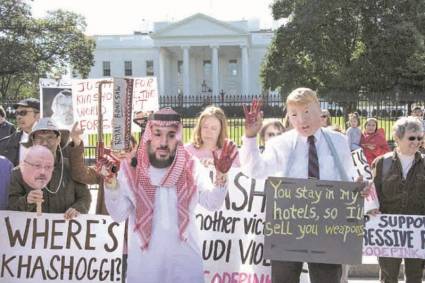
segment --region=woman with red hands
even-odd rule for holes
[[[205,167],[212,168],[214,163],[213,152],[221,153],[225,142],[228,137],[228,125],[226,116],[221,108],[214,106],[208,106],[199,116],[193,133],[192,142],[184,147],[193,155],[198,158]],[[234,167],[239,167],[240,165],[239,159],[236,157],[232,165]]]

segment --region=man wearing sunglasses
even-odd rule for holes
[[[14,105],[17,125],[19,130],[11,135],[0,140],[0,155],[2,155],[9,159],[13,163],[14,167],[18,165],[25,155],[27,148],[21,144],[28,142],[28,137],[35,123],[39,120],[40,116],[40,103],[38,99],[32,98],[28,98],[18,102],[18,103]]]

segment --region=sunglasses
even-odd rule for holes
[[[147,117],[145,118],[137,118],[133,119],[133,122],[139,126],[142,126],[147,123]]]
[[[411,141],[415,141],[416,140],[421,141],[423,138],[423,136],[415,136],[417,137],[413,136],[408,137],[408,140]]]
[[[29,112],[38,113],[38,112],[30,110],[22,110],[18,111],[19,110],[15,111],[15,115],[18,116],[18,115],[21,116],[26,116]]]

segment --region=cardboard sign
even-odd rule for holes
[[[51,214],[45,213],[37,218],[36,213],[0,211],[0,266],[0,282],[7,282],[33,283],[46,282],[122,282],[122,253],[124,225],[113,222],[109,216],[82,215],[72,220],[65,220],[63,214]]]
[[[418,258],[425,259],[425,216],[409,215],[397,215],[384,214],[373,217],[368,216],[365,226],[363,253],[364,256],[388,257],[399,258]]]
[[[114,86],[113,107],[112,130],[112,135],[111,148],[114,150],[129,150],[131,147],[130,143],[131,133],[131,109],[132,105],[133,83],[134,79],[114,79]]]
[[[361,257],[363,230],[363,199],[360,195],[360,189],[365,184],[350,182],[314,180],[310,179],[280,178],[272,177],[267,179],[266,188],[267,201],[266,218],[264,226],[265,241],[264,248],[265,257],[273,260],[349,264],[361,264]]]

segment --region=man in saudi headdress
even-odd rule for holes
[[[149,118],[137,155],[137,166],[126,160],[122,161],[118,175],[106,178],[105,202],[108,210],[115,221],[121,222],[129,218],[128,261],[127,282],[163,283],[180,282],[190,283],[204,282],[202,258],[198,243],[194,209],[197,203],[213,211],[221,208],[227,192],[226,172],[230,169],[233,160],[236,156],[236,146],[228,141],[219,157],[214,153],[217,174],[213,184],[203,166],[184,149],[182,142],[182,126],[180,116],[170,108],[164,108],[152,114]]]

